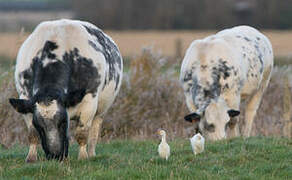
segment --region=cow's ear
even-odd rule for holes
[[[29,100],[22,99],[18,99],[10,98],[9,101],[11,105],[12,105],[14,109],[20,113],[26,114],[29,113],[33,113],[33,103]]]
[[[74,106],[82,101],[82,100],[86,93],[86,90],[84,89],[80,89],[78,90],[72,91],[67,94],[66,96],[65,105],[66,107],[70,107]]]
[[[240,113],[241,112],[233,109],[230,110],[228,110],[227,113],[228,113],[230,117],[235,117],[239,115]]]
[[[184,117],[185,120],[192,123],[196,123],[200,121],[201,117],[199,114],[196,113],[192,113]]]

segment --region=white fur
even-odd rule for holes
[[[209,137],[210,133],[206,133],[207,137],[211,139],[221,139],[226,137],[224,126],[230,120],[229,117],[220,115],[231,109],[239,110],[241,101],[247,100],[247,105],[245,117],[245,127],[243,131],[243,136],[250,136],[253,120],[260,103],[262,95],[268,84],[270,79],[273,66],[273,52],[271,44],[268,38],[252,27],[246,26],[240,26],[224,30],[200,40],[193,41],[187,50],[181,66],[180,80],[185,93],[187,107],[191,113],[195,112],[203,116],[203,111],[208,117],[201,118],[200,127],[204,126],[201,121],[205,119],[208,123],[215,123],[216,127],[222,126]],[[208,113],[208,107],[201,107],[197,108],[194,101],[190,89],[194,82],[193,80],[195,77],[202,87],[213,83],[212,74],[212,67],[217,63],[220,58],[225,61],[231,70],[228,78],[220,78],[221,92],[219,97],[217,97],[209,103],[215,103],[218,108],[213,108]],[[200,102],[203,104],[207,105],[207,102]],[[187,76],[191,73],[191,77]],[[228,88],[225,88],[227,83]],[[203,98],[197,98],[196,100]]]
[[[56,100],[53,100],[47,107],[46,105],[41,103],[42,104],[36,103],[36,108],[39,113],[40,113],[43,118],[45,118],[52,119],[56,113],[58,109],[58,106]]]

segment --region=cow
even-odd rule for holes
[[[243,136],[250,137],[254,118],[259,107],[263,94],[269,83],[273,67],[273,52],[271,43],[264,35],[254,28],[247,26],[238,26],[236,27],[224,30],[200,40],[193,41],[187,50],[181,66],[180,79],[180,83],[184,91],[187,107],[191,113],[185,116],[185,120],[194,123],[195,128],[210,140],[219,140],[228,137],[239,136],[238,117],[240,113],[240,102],[246,101],[244,125],[242,132]]]
[[[75,138],[79,145],[79,159],[84,159],[95,156],[95,148],[103,120],[103,116],[112,104],[119,91],[121,85],[123,68],[123,63],[121,55],[117,46],[111,38],[93,24],[87,22],[75,20],[62,19],[60,20],[48,21],[40,23],[24,42],[21,47],[18,53],[15,72],[15,83],[19,98],[13,98],[9,99],[10,103],[16,111],[23,114],[28,129],[29,151],[25,162],[33,162],[37,160],[37,145],[41,143],[47,159],[53,159],[62,160],[68,156],[69,138],[69,126],[70,120],[76,120]]]

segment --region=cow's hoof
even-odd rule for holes
[[[88,153],[89,157],[95,157],[96,155],[95,151],[91,152]]]
[[[88,159],[88,154],[87,153],[85,154],[79,154],[78,160],[83,160]]]
[[[35,163],[37,160],[37,156],[27,156],[26,160],[24,161],[27,163]]]

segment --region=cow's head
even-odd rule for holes
[[[33,118],[32,122],[38,133],[40,138],[43,149],[46,155],[47,159],[56,159],[61,160],[68,155],[69,139],[68,135],[69,125],[69,119],[66,108],[73,104],[77,104],[81,101],[85,94],[85,90],[79,90],[74,92],[69,95],[55,92],[45,93],[39,93],[32,98],[28,100],[24,99],[9,99],[11,105],[19,112],[24,114],[31,113],[33,114]]]
[[[226,138],[226,131],[229,125],[233,124],[237,122],[235,118],[232,118],[239,115],[240,113],[241,112],[227,107],[226,103],[216,102],[211,102],[202,114],[193,113],[186,116],[185,115],[185,120],[189,122],[195,123],[198,128],[198,129],[207,139],[212,140],[218,140]]]

